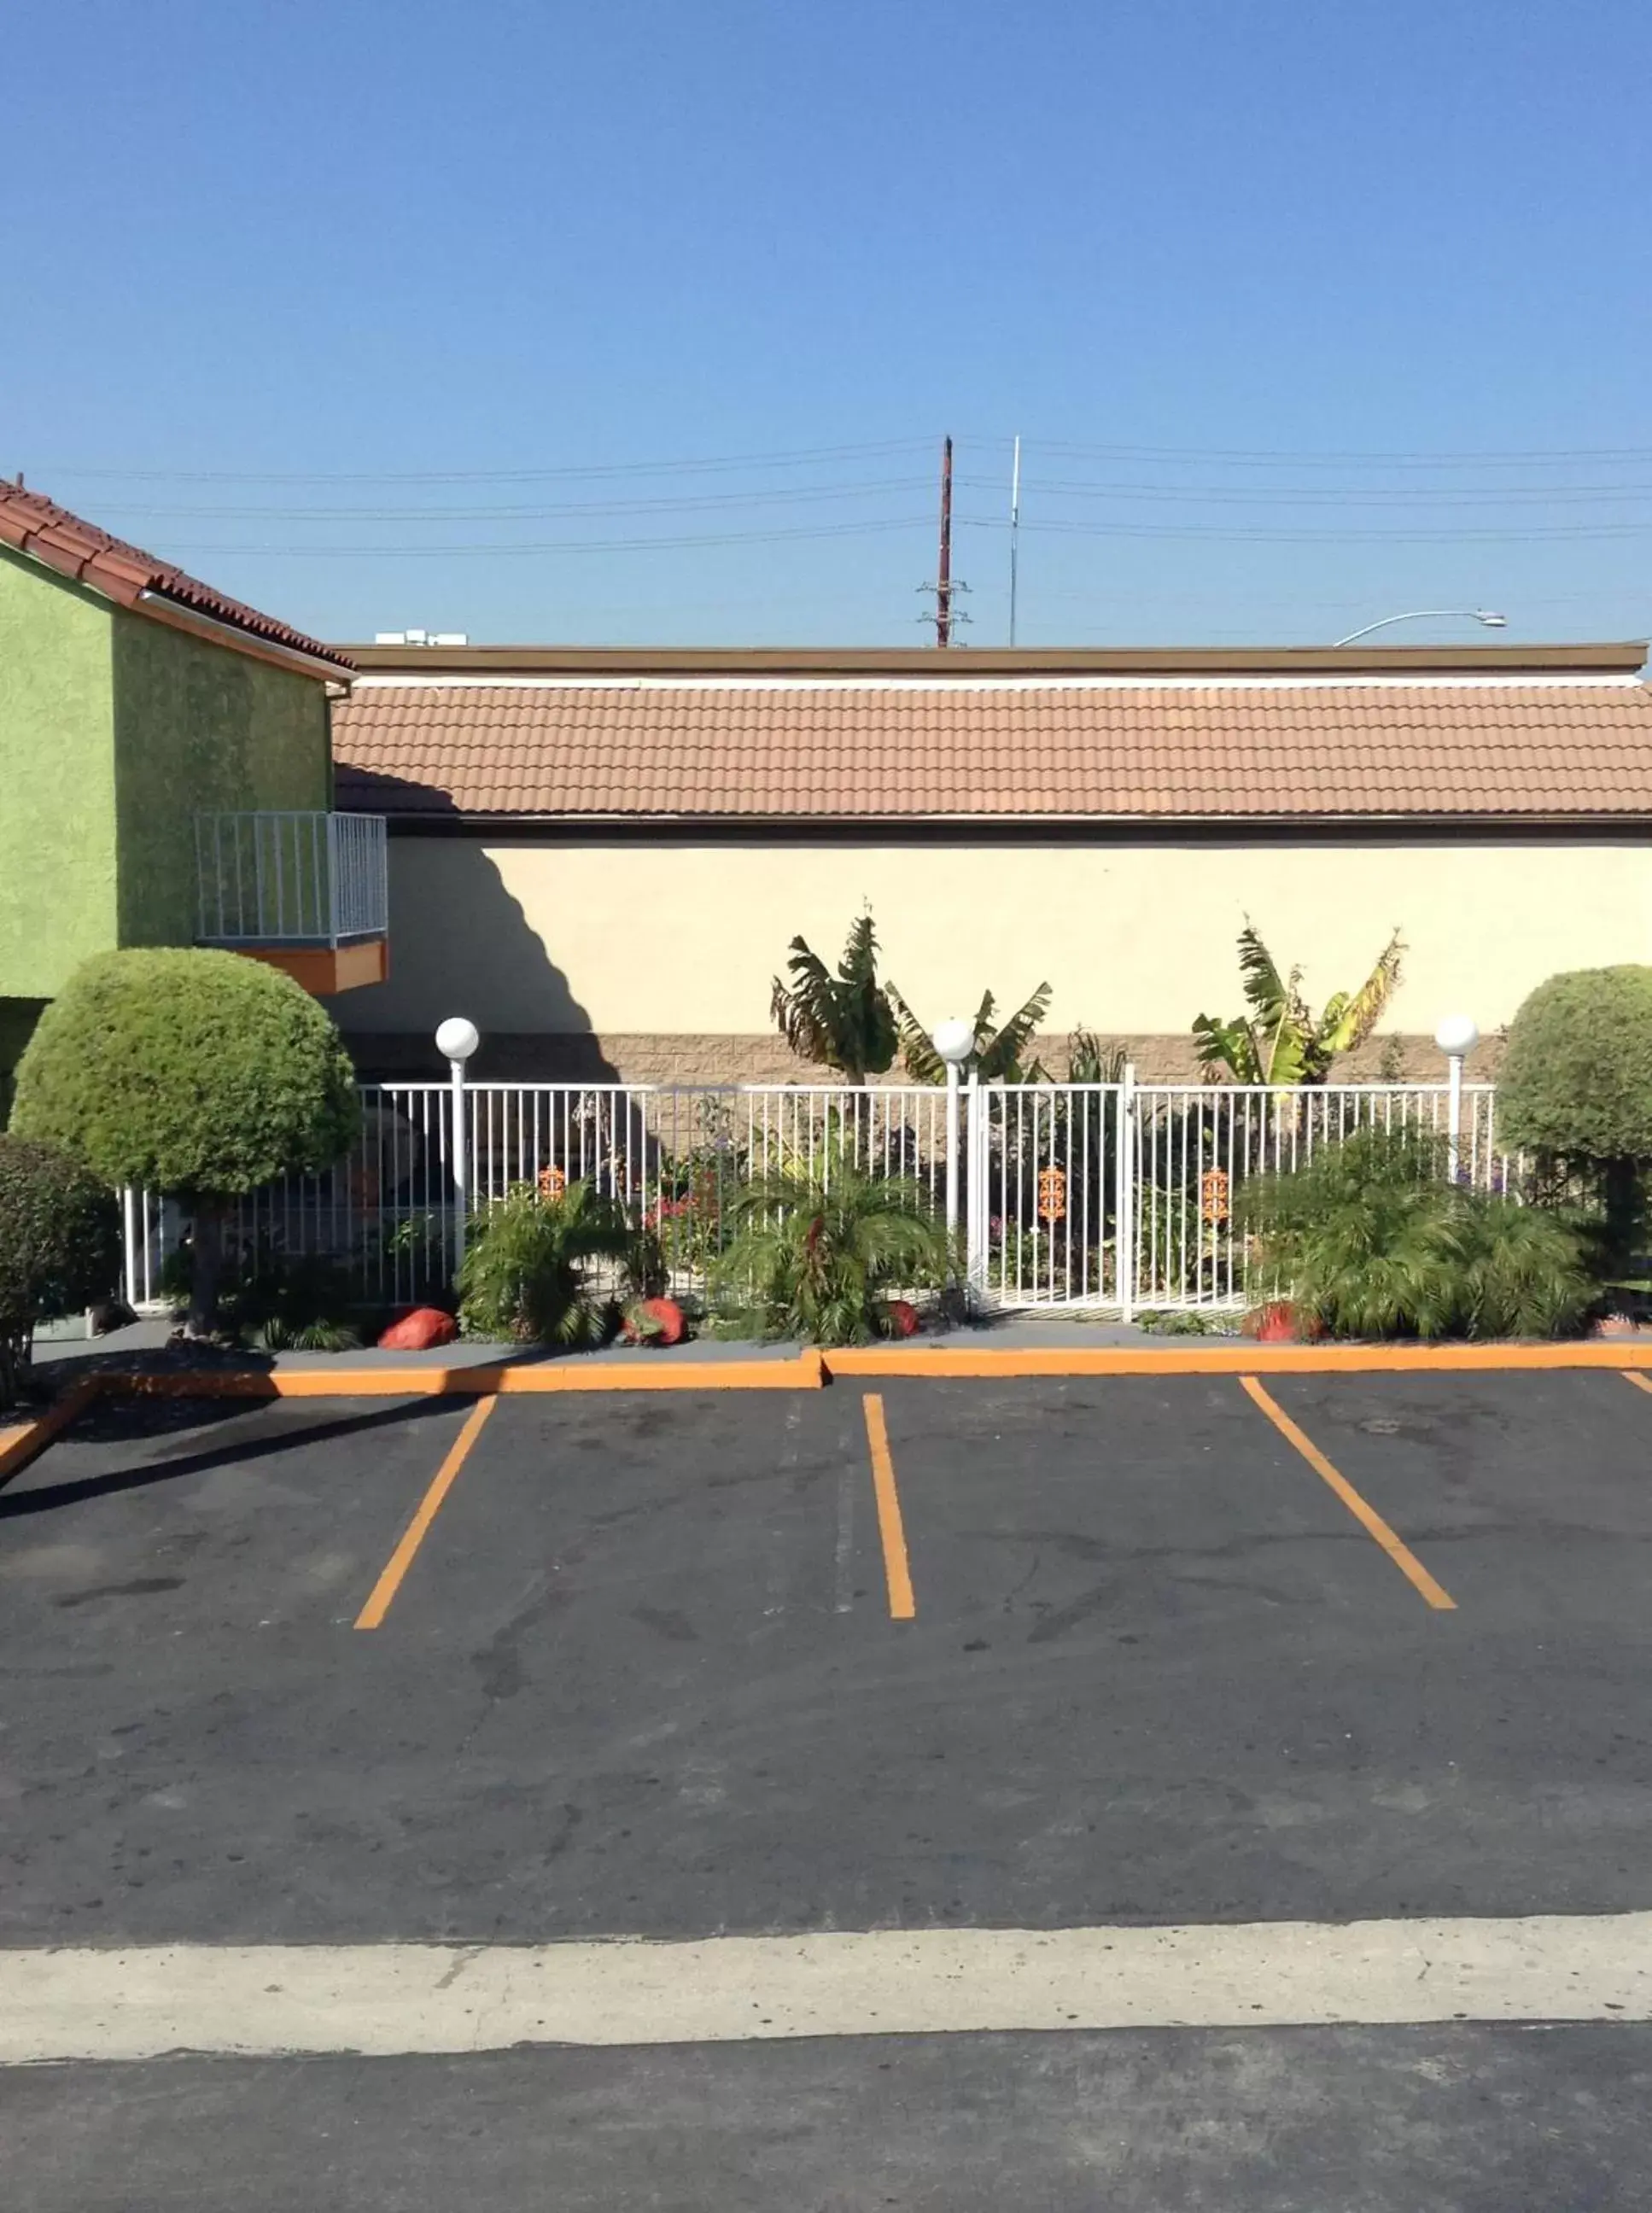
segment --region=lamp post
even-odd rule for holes
[[[453,1199],[454,1265],[456,1271],[465,1252],[467,1186],[465,1083],[466,1064],[477,1050],[481,1039],[475,1025],[466,1018],[454,1017],[443,1021],[434,1033],[436,1048],[448,1061],[450,1076],[450,1160]]]
[[[940,1022],[932,1035],[931,1043],[946,1066],[947,1098],[946,1102],[946,1217],[949,1257],[955,1244],[959,1215],[960,1083],[961,1069],[975,1047],[973,1024],[955,1016]]]
[[[1462,1078],[1465,1058],[1478,1042],[1479,1033],[1476,1021],[1468,1015],[1460,1015],[1443,1017],[1436,1027],[1436,1043],[1448,1060],[1448,1174],[1454,1184],[1458,1174],[1461,1115]]]
[[[1484,626],[1497,628],[1507,626],[1507,618],[1500,613],[1484,609],[1412,610],[1393,615],[1366,625],[1333,642],[1333,649],[1350,644],[1377,630],[1395,624],[1415,619],[1472,619]]]

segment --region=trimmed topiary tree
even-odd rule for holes
[[[287,1173],[320,1173],[348,1150],[360,1128],[353,1067],[331,1018],[296,983],[269,966],[223,951],[145,948],[110,953],[83,964],[42,1017],[18,1067],[12,1127],[16,1133],[60,1147],[112,1186],[133,1184],[174,1196],[192,1216],[194,1248],[190,1330],[206,1334],[214,1326],[223,1219],[229,1202]]]
[[[87,1168],[53,1148],[14,1136],[0,1136],[0,1407],[14,1403],[29,1361],[35,1326],[81,1310],[112,1293],[120,1268],[118,1213],[113,1194]]]
[[[1521,1005],[1510,1027],[1497,1089],[1498,1129],[1503,1143],[1600,1175],[1613,1267],[1621,1267],[1633,1247],[1641,1225],[1643,1175],[1652,1157],[1652,966],[1625,966],[1558,973],[1539,986]]]

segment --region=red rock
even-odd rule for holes
[[[898,1298],[887,1301],[885,1310],[892,1335],[900,1338],[909,1338],[918,1332],[921,1319],[911,1302]]]
[[[402,1316],[384,1331],[378,1340],[379,1348],[390,1350],[424,1350],[454,1342],[459,1335],[457,1322],[450,1314],[431,1307],[420,1307]]]
[[[1291,1302],[1277,1301],[1266,1304],[1247,1317],[1244,1333],[1261,1344],[1311,1342],[1321,1333],[1316,1325],[1304,1322]]]
[[[679,1344],[686,1332],[686,1320],[678,1302],[665,1297],[653,1297],[637,1302],[627,1313],[624,1327],[628,1342],[663,1347]]]

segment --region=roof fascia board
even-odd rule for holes
[[[1060,692],[1415,690],[1636,688],[1644,682],[1637,674],[1588,671],[1466,672],[1455,674],[1362,672],[1332,675],[1308,674],[984,676],[965,683],[923,677],[761,676],[750,675],[646,677],[604,674],[461,674],[435,671],[357,673],[352,687],[358,695],[378,691],[467,690],[558,692]]]
[[[1571,671],[1634,675],[1646,664],[1646,640],[1579,643],[1439,647],[1220,649],[1206,648],[997,649],[874,648],[601,648],[527,646],[396,647],[342,645],[333,648],[361,670],[424,674],[704,677],[758,676],[810,677],[924,676],[936,681],[969,684],[985,675],[1018,677],[1157,675],[1426,674]]]
[[[226,623],[155,591],[144,589],[130,604],[131,610],[177,629],[287,670],[324,680],[347,692],[351,684],[351,671],[332,661],[311,655],[231,624]]]

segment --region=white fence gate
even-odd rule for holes
[[[840,1146],[876,1173],[914,1180],[939,1217],[948,1198],[948,1094],[936,1086],[668,1087],[479,1082],[464,1087],[458,1132],[446,1082],[363,1086],[363,1134],[350,1157],[323,1176],[285,1179],[241,1202],[235,1230],[242,1247],[278,1256],[322,1255],[348,1267],[365,1302],[389,1306],[430,1296],[451,1283],[466,1217],[524,1182],[550,1192],[588,1178],[657,1234],[674,1283],[698,1290],[728,1235],[728,1202],[737,1187],[781,1169],[828,1165]],[[1087,1311],[1129,1316],[1149,1309],[1235,1308],[1247,1303],[1246,1256],[1234,1202],[1246,1181],[1288,1171],[1360,1127],[1429,1131],[1453,1139],[1459,1178],[1481,1190],[1513,1190],[1520,1165],[1497,1149],[1492,1086],[1356,1084],[1277,1090],[1235,1085],[1137,1084],[1129,1069],[1119,1083],[967,1085],[960,1095],[953,1185],[972,1299],[983,1309]],[[133,1192],[125,1195],[126,1297],[141,1310],[163,1303],[162,1271],[181,1231],[175,1209]]]
[[[1288,1173],[1362,1127],[1432,1134],[1448,1142],[1452,1172],[1473,1188],[1503,1193],[1512,1189],[1520,1167],[1497,1149],[1493,1086],[1461,1087],[1454,1129],[1452,1087],[1368,1083],[1291,1088],[1217,1085],[1136,1085],[1126,1079],[1123,1109],[1127,1129],[1129,1251],[1125,1273],[1129,1295],[1121,1310],[1233,1308],[1247,1304],[1244,1241],[1237,1225],[1235,1199],[1241,1185],[1259,1176]]]

